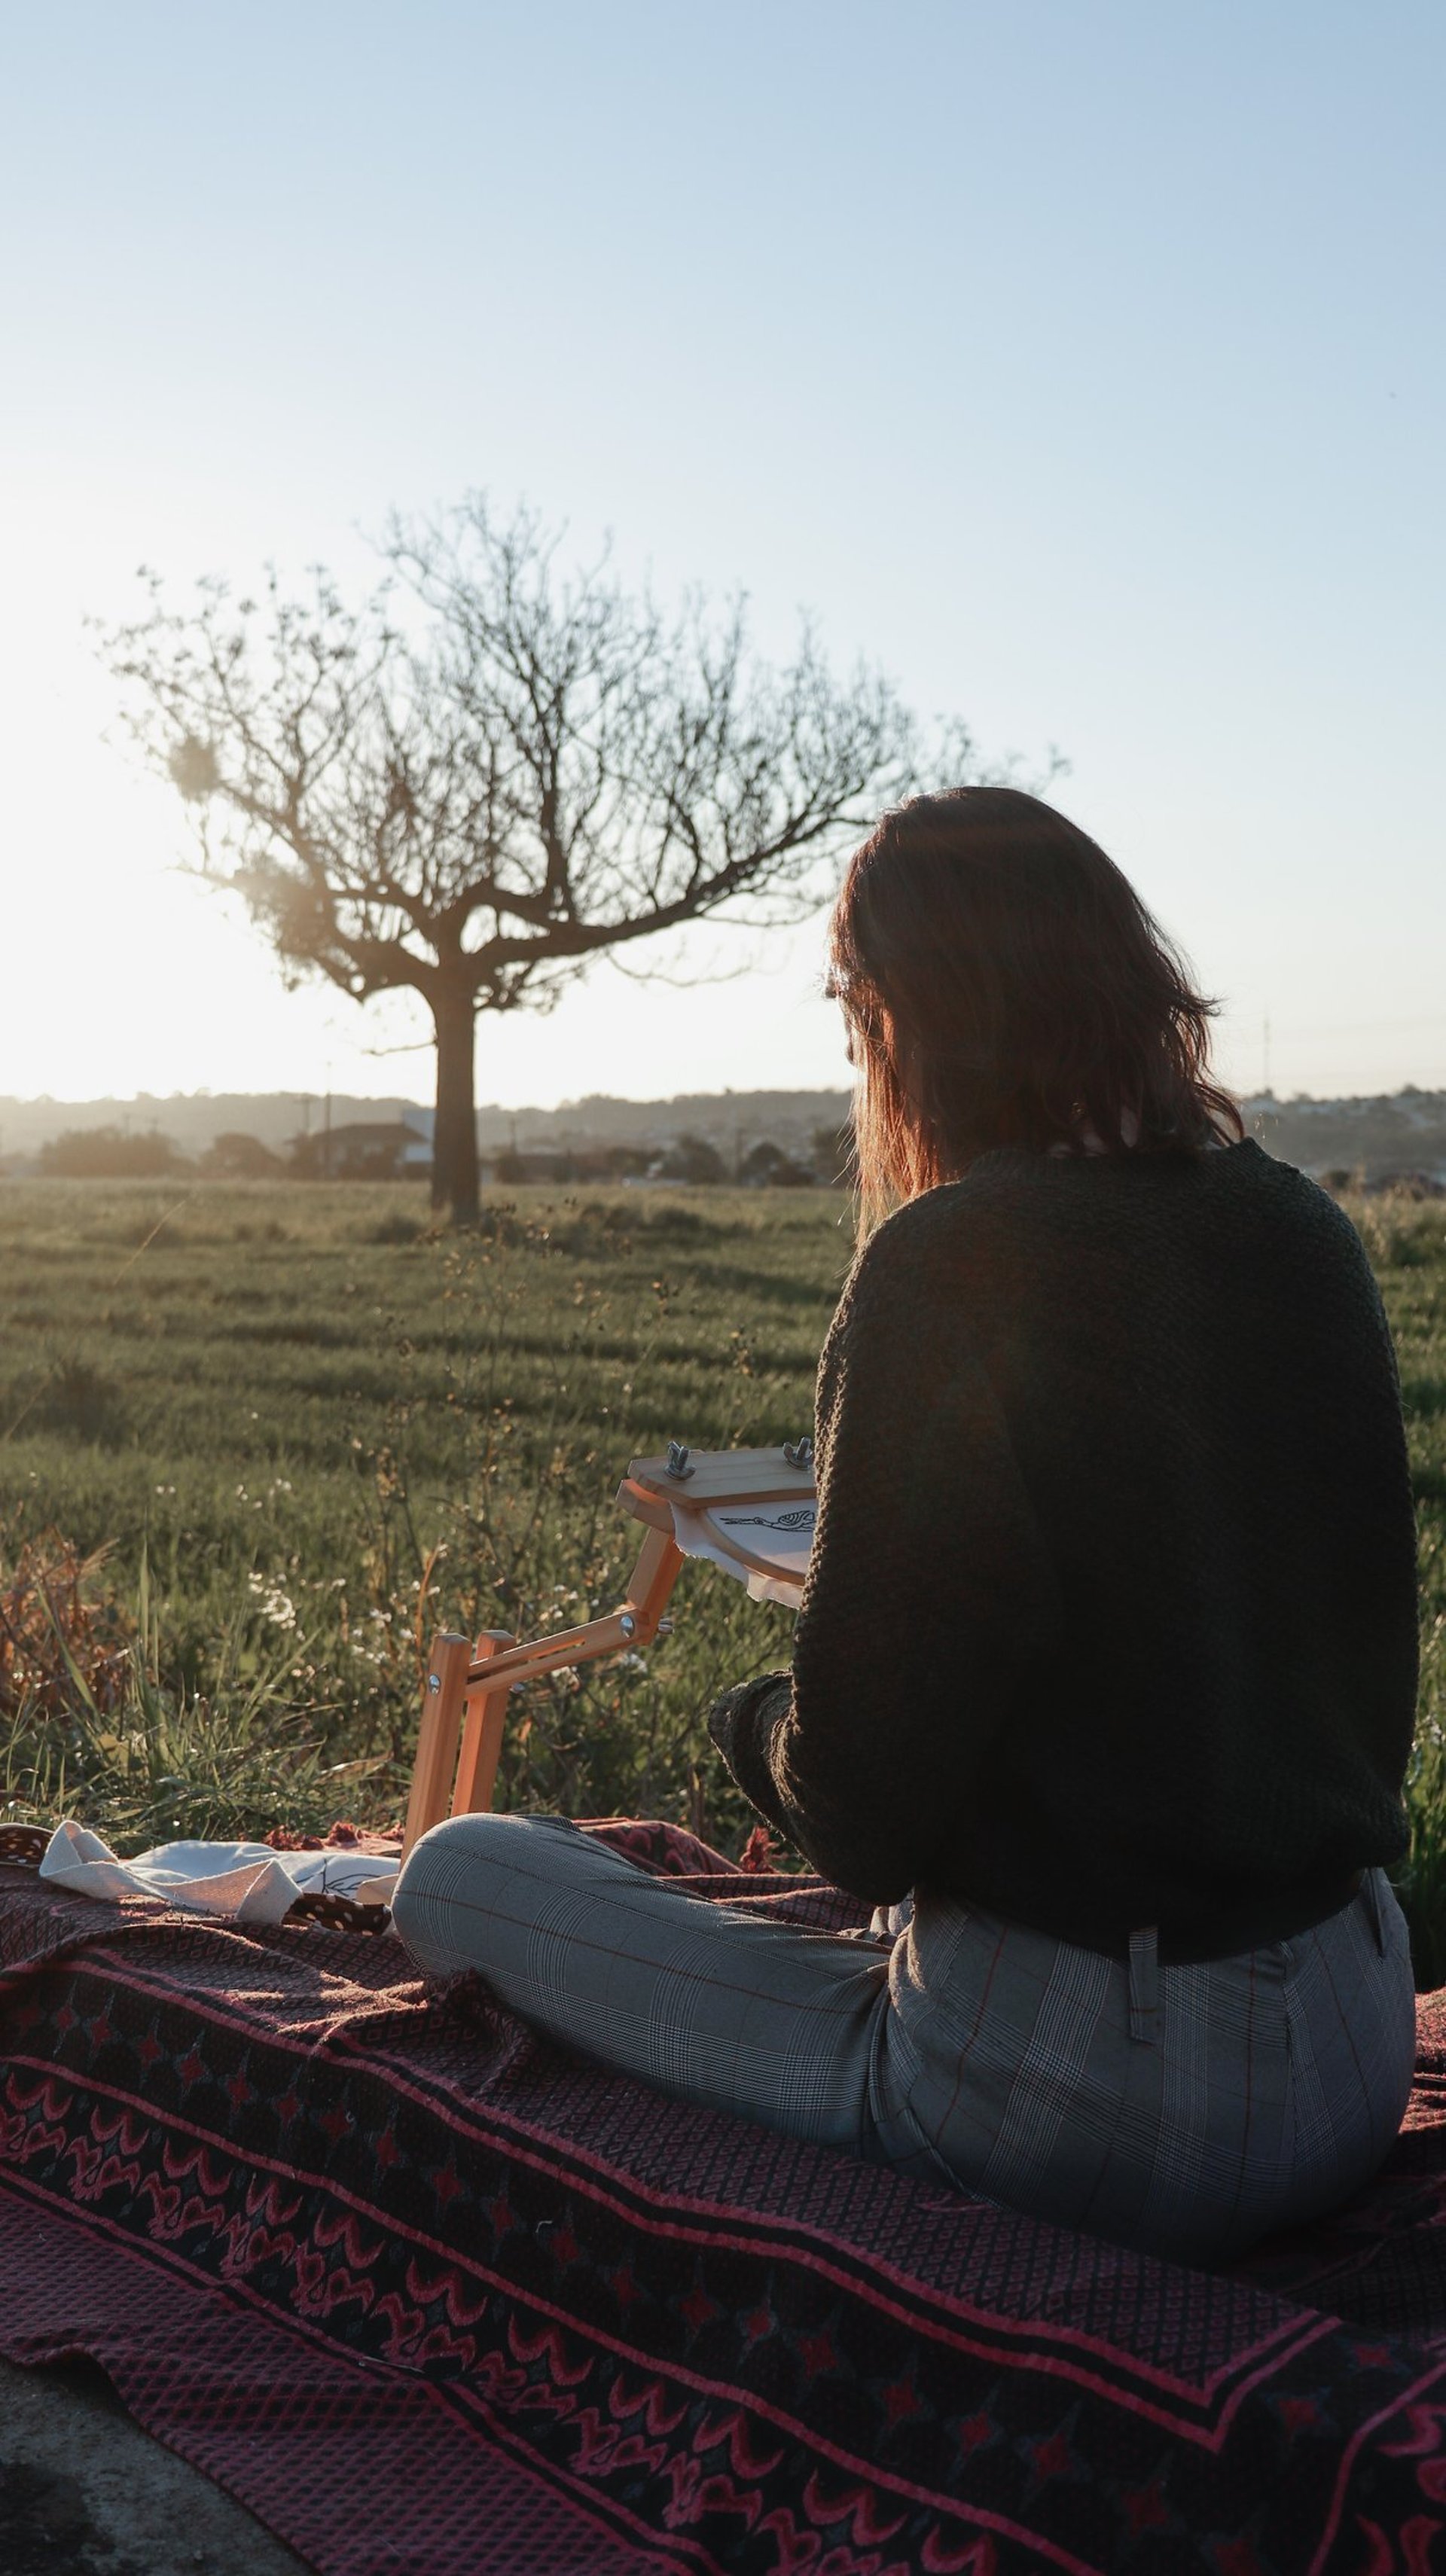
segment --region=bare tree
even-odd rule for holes
[[[433,1016],[437,1057],[433,1198],[464,1220],[477,1209],[473,1042],[477,1012],[547,1006],[593,960],[718,914],[771,926],[802,917],[826,892],[827,860],[909,784],[916,764],[916,730],[887,681],[864,670],[838,682],[807,630],[787,668],[771,668],[751,652],[741,603],[716,620],[697,599],[666,620],[647,596],[628,595],[605,563],[570,576],[558,570],[557,545],[526,510],[502,526],[475,497],[437,523],[391,527],[380,588],[355,610],[321,571],[304,601],[284,595],[273,575],[260,603],[207,580],[188,609],[174,612],[151,575],[148,614],[103,634],[102,655],[124,685],[129,722],[148,754],[193,805],[205,877],[240,891],[292,978],[316,972],[361,1002],[398,987],[419,993]],[[962,732],[952,739],[952,771],[962,775],[970,747]]]

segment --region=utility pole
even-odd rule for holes
[[[1265,1094],[1269,1095],[1271,1091],[1271,1026],[1270,1017],[1267,1010],[1263,1023],[1263,1074],[1262,1089]]]

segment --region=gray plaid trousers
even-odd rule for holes
[[[1135,2247],[1193,2261],[1228,2260],[1274,2226],[1303,2222],[1343,2200],[1378,2167],[1398,2129],[1412,2080],[1416,2016],[1406,1926],[1383,1872],[1368,1873],[1359,1898],[1312,1930],[1241,1957],[1190,1965],[1160,1964],[1151,1932],[1136,1934],[1125,1962],[922,1891],[898,1934],[872,1938],[818,1932],[694,1898],[557,1819],[478,1813],[440,1824],[414,1847],[395,1890],[394,1922],[413,1958],[432,1974],[476,1968],[500,2000],[557,2041],[676,2097],[968,2190]]]

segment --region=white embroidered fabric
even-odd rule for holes
[[[685,1556],[706,1559],[746,1585],[753,1599],[775,1601],[795,1610],[800,1604],[817,1514],[815,1499],[795,1504],[716,1504],[695,1511],[675,1501],[671,1504],[676,1542]],[[727,1547],[731,1536],[754,1557],[765,1559],[765,1571],[749,1565]]]
[[[265,1844],[186,1840],[166,1844],[122,1861],[99,1836],[72,1820],[63,1820],[54,1830],[40,1865],[40,1878],[69,1892],[108,1901],[135,1894],[159,1898],[177,1910],[240,1923],[277,1924],[301,1894],[327,1893],[365,1904],[387,1904],[400,1864],[395,1858],[346,1849],[278,1851]]]

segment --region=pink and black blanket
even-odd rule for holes
[[[1204,2567],[1225,2576],[1414,2576],[1446,2560],[1446,1995],[1422,1999],[1419,2082],[1405,2133],[1378,2183],[1328,2226],[1273,2243],[1228,2277],[1177,2268],[667,2102],[540,2046],[471,1982],[428,1994],[395,1941],[307,1926],[241,1933],[182,1925],[145,1900],[111,1908],[47,1892],[30,1871],[0,1868],[0,2352],[25,2363],[85,2352],[104,2365],[140,2422],[240,2497],[323,2576],[1005,2576],[1048,2569],[1140,2576]],[[842,1924],[849,1902],[814,1883],[742,1875],[671,1828],[602,1829],[700,1894]]]

